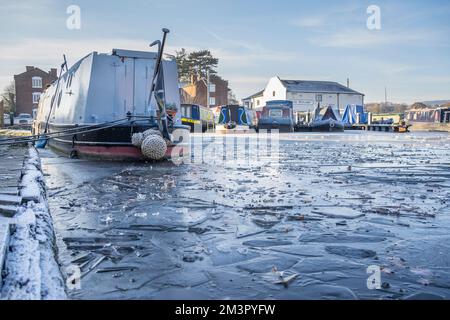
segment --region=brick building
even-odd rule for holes
[[[184,103],[198,104],[203,106],[214,107],[220,106],[228,104],[228,93],[229,95],[228,81],[224,80],[218,76],[214,75],[210,75],[210,101],[208,105],[207,100],[207,85],[205,79],[197,77],[192,77],[191,82],[183,86],[181,90],[181,102]]]
[[[38,68],[31,66],[26,66],[26,70],[25,72],[14,76],[16,95],[16,110],[15,114],[25,113],[32,114],[33,110],[37,108],[40,96],[40,95],[46,87],[46,85],[50,84],[57,79],[57,69],[51,69],[48,73]]]

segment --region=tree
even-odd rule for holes
[[[203,50],[199,51],[196,51],[189,54],[188,59],[192,69],[202,77],[206,77],[207,71],[208,69],[210,74],[215,74],[217,73],[215,69],[217,68],[219,62],[218,58],[213,57],[209,50]]]
[[[397,113],[403,113],[408,109],[408,105],[404,104],[396,104],[394,107],[394,112]]]
[[[234,93],[231,89],[229,89],[228,94],[228,104],[233,105],[239,105],[239,101],[236,97]]]
[[[212,56],[211,52],[208,50],[204,50],[196,51],[189,53],[183,48],[179,51],[176,51],[176,58],[180,80],[185,81],[189,81],[192,75],[198,75],[201,77],[206,78],[207,70],[209,70],[210,75],[218,73],[216,71],[219,61],[219,59]]]
[[[178,71],[179,77],[181,81],[189,81],[190,79],[191,73],[191,69],[190,62],[188,59],[188,54],[184,47],[180,51],[176,51],[176,60],[178,68]]]
[[[2,100],[3,98],[4,104],[5,112],[15,112],[16,110],[16,101],[15,86],[14,82],[11,82],[4,90],[4,91],[1,95]]]

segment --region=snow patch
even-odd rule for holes
[[[5,276],[1,294],[1,299],[26,300],[55,300],[66,299],[65,287],[63,278],[56,259],[56,251],[55,238],[52,219],[47,205],[45,182],[41,169],[39,154],[35,148],[29,147],[29,157],[25,160],[21,186],[21,196],[28,202],[20,207],[14,221],[10,242],[5,264]]]

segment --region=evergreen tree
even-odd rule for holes
[[[192,75],[198,75],[201,77],[206,78],[207,70],[209,70],[210,75],[217,74],[216,69],[218,65],[219,59],[212,56],[211,52],[209,50],[205,50],[195,51],[188,54],[186,50],[183,47],[180,51],[176,51],[176,59],[178,67],[178,71],[180,80],[185,81],[189,81]]]

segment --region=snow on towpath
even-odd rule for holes
[[[11,222],[12,228],[8,251],[5,263],[5,272],[0,294],[1,299],[29,300],[52,299],[65,299],[66,297],[64,281],[56,259],[56,252],[55,239],[51,216],[48,208],[45,183],[41,168],[39,154],[35,148],[30,146],[27,159],[25,158],[20,193],[24,202]]]

